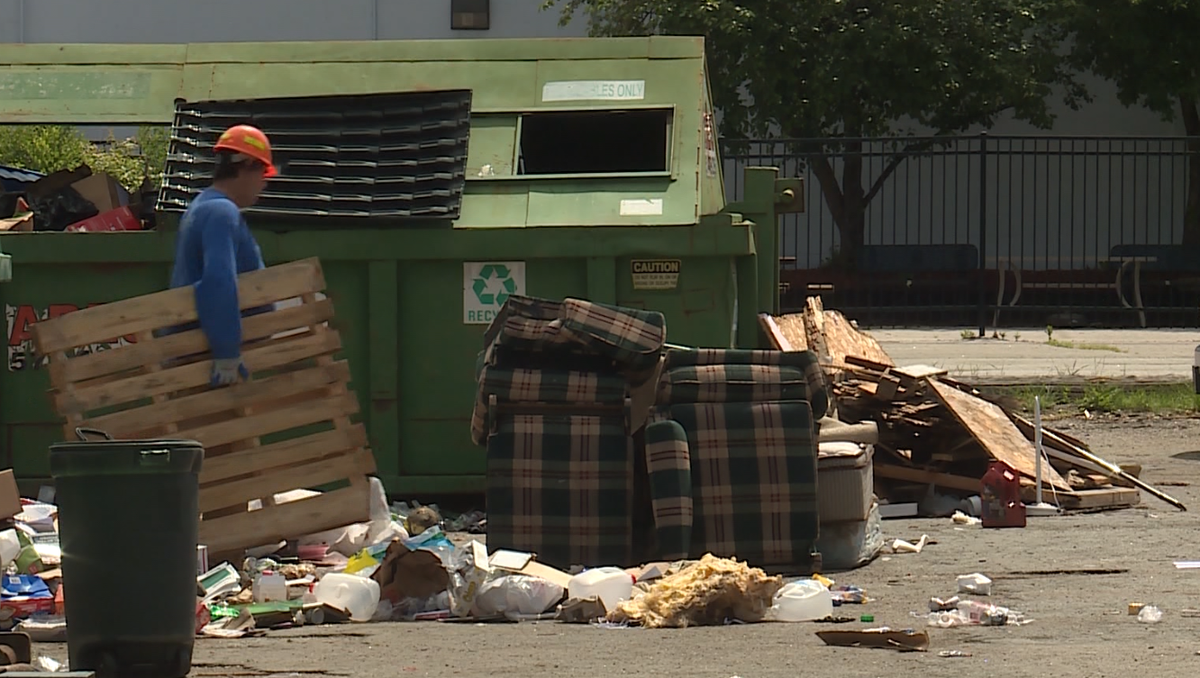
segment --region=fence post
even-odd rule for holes
[[[982,131],[979,136],[980,142],[979,220],[978,245],[978,331],[981,338],[986,336],[986,264],[987,248],[986,244],[987,228],[987,193],[988,189],[987,174],[988,146],[987,131]]]

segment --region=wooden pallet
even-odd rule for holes
[[[161,292],[85,309],[33,325],[32,335],[38,354],[48,356],[54,408],[65,419],[64,438],[74,441],[76,427],[96,428],[119,439],[150,438],[192,439],[204,444],[206,451],[200,479],[200,541],[214,553],[225,553],[365,521],[370,517],[368,475],[376,470],[363,425],[349,420],[360,409],[357,397],[349,388],[349,363],[332,358],[341,348],[340,334],[327,325],[334,315],[333,303],[319,294],[326,286],[319,260],[312,258],[239,276],[239,306],[244,310],[286,300],[293,305],[243,318],[243,359],[252,379],[227,388],[209,388],[211,361],[203,333],[198,328],[158,337],[154,331],[197,321],[192,287]],[[335,483],[343,486],[317,496],[276,505],[274,494]],[[93,354],[86,349],[111,337],[133,335],[137,342]],[[248,501],[260,499],[264,508],[249,511]]]

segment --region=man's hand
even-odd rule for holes
[[[249,375],[248,371],[240,357],[228,359],[216,359],[213,361],[210,385],[214,387],[232,385],[240,379],[248,379]]]

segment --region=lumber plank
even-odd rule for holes
[[[768,343],[776,350],[788,352],[794,351],[788,338],[784,336],[779,326],[771,315],[766,313],[760,313],[758,316],[759,325],[768,339]]]
[[[931,377],[940,377],[948,374],[948,371],[944,369],[926,365],[909,365],[890,369],[891,373],[900,377],[914,381],[919,381]]]
[[[333,454],[367,446],[367,437],[365,429],[360,423],[348,429],[337,429],[261,446],[249,452],[233,453],[205,460],[200,476],[200,484],[205,487],[250,473],[267,471],[276,468],[305,463]]]
[[[272,499],[275,494],[297,489],[313,488],[329,483],[370,473],[375,470],[374,458],[370,451],[360,449],[336,454],[297,466],[264,474],[221,483],[200,489],[199,498],[200,512],[206,513],[217,509],[240,505],[244,508],[248,501],[255,499]],[[229,455],[234,457],[253,456],[252,452]]]
[[[211,376],[211,366],[207,360],[97,385],[54,394],[56,409],[62,414],[80,414],[103,407],[120,405],[156,395],[176,392],[209,384]],[[341,349],[340,337],[336,331],[328,330],[318,335],[308,335],[244,350],[243,360],[250,373],[283,367],[295,362],[332,353]]]
[[[912,468],[889,464],[876,463],[873,467],[873,473],[877,477],[923,484],[931,484],[938,487],[977,494],[982,490],[981,480],[962,476],[935,472],[919,468]]]
[[[1070,495],[1062,497],[1062,506],[1069,510],[1094,510],[1135,506],[1141,503],[1141,496],[1139,490],[1135,488],[1115,487],[1109,488],[1082,490],[1076,491]]]
[[[257,413],[251,416],[213,424],[180,432],[178,437],[200,441],[206,448],[228,444],[321,422],[331,421],[358,412],[359,405],[356,393],[348,392],[336,396],[317,399],[278,409]]]
[[[1003,409],[993,403],[977,398],[931,378],[928,382],[929,388],[954,416],[983,447],[992,458],[1005,463],[1021,474],[1029,478],[1035,478],[1037,453],[1033,445],[1009,418]],[[1044,463],[1042,471],[1043,482],[1062,491],[1070,491],[1070,486],[1049,463]]]
[[[803,351],[809,348],[804,327],[802,314],[793,314],[773,317],[768,314],[760,314],[760,323],[777,349],[784,351]]]
[[[132,437],[136,434],[164,425],[173,425],[189,419],[280,400],[299,392],[311,391],[348,380],[350,373],[347,361],[340,361],[327,366],[320,366],[237,384],[229,387],[207,390],[197,394],[167,400],[142,407],[134,408],[89,419],[82,425],[107,431],[116,437]]]
[[[66,314],[54,319],[36,323],[30,328],[38,354],[47,355],[87,345],[113,337],[179,325],[197,320],[193,289],[189,286],[135,297]],[[322,269],[317,257],[266,268],[238,276],[239,307],[244,310],[307,293],[321,291],[326,287]]]
[[[214,553],[271,543],[301,535],[319,532],[369,520],[369,485],[363,480],[350,486],[315,496],[261,509],[200,522],[198,543],[204,544]]]
[[[63,360],[51,360],[50,365],[52,387],[59,388],[68,383],[78,383],[111,374],[139,368],[149,363],[161,361],[165,359],[193,355],[204,356],[208,354],[207,339],[200,328],[156,338],[144,343],[140,342],[114,349]],[[330,320],[334,314],[332,302],[326,299],[320,302],[242,318],[243,341],[253,341],[269,338],[277,333],[308,326]]]

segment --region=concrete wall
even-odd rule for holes
[[[553,37],[585,35],[587,26],[577,21],[565,29],[558,26],[558,10],[541,11],[542,0],[492,0],[490,30],[451,30],[449,0],[223,0],[0,0],[0,41],[38,43],[166,43],[248,41],[331,40]]]

